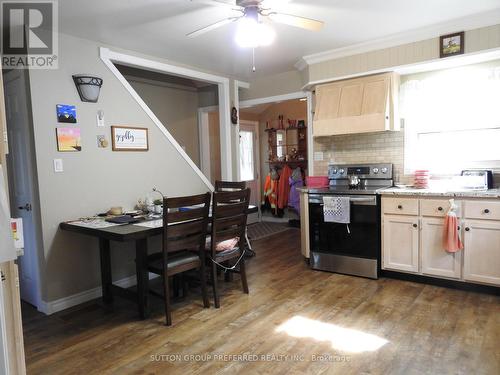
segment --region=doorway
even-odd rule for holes
[[[258,122],[252,121],[240,120],[239,141],[239,151],[240,159],[239,163],[240,169],[240,177],[241,181],[245,181],[247,185],[251,190],[250,204],[259,207],[260,205],[261,188],[260,177],[260,143]],[[257,213],[249,215],[248,222],[250,224],[260,221],[260,209]]]
[[[24,253],[18,257],[20,291],[22,300],[38,308],[40,301],[40,284],[39,257],[41,246],[38,194],[36,171],[36,163],[34,155],[34,139],[31,114],[31,105],[29,92],[28,73],[23,70],[12,70],[4,74],[4,86],[7,132],[9,143],[9,152],[7,156],[7,164],[11,213],[15,218],[22,218],[24,239]]]
[[[312,121],[310,112],[311,106],[310,101],[311,97],[310,93],[301,92],[293,94],[275,97],[250,100],[240,102],[241,118],[257,124],[257,128],[260,133],[258,170],[260,178],[258,182],[260,194],[261,220],[295,225],[300,216],[297,201],[296,187],[304,183],[304,177],[311,175],[310,145],[312,141],[310,135],[311,127],[306,126]],[[264,194],[264,181],[269,184],[266,188],[268,194]],[[289,181],[293,174],[294,188]],[[294,193],[290,194],[293,189]]]

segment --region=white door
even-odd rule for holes
[[[422,224],[420,247],[421,251],[422,273],[427,275],[440,276],[459,279],[461,276],[461,260],[462,250],[454,253],[450,253],[444,250],[443,246],[444,218],[422,218],[421,222]]]
[[[27,100],[26,82],[24,76],[24,72],[20,70],[15,70],[5,74],[4,84],[7,127],[9,146],[9,153],[7,157],[11,214],[15,217],[23,219],[24,242],[24,255],[18,258],[20,273],[20,287],[21,299],[37,307],[39,303],[38,253],[36,231],[33,214],[34,200],[34,162],[32,148],[34,144]]]
[[[418,224],[418,217],[414,216],[396,215],[384,215],[383,220],[383,235],[382,258],[383,268],[391,270],[411,272],[418,272],[418,239],[419,235]]]
[[[496,221],[480,220],[468,220],[464,222],[465,233],[464,238],[464,279],[468,281],[474,281],[497,285],[500,285],[500,222]]]
[[[251,190],[250,204],[259,207],[260,205],[260,169],[259,144],[258,123],[254,122],[240,121],[240,178],[242,181],[246,181],[247,185]],[[251,223],[256,222],[260,220],[260,213],[249,215],[248,222]]]

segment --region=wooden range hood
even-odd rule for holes
[[[313,136],[325,136],[373,132],[400,130],[398,110],[399,75],[393,72],[351,79],[316,86],[316,102],[313,129]]]

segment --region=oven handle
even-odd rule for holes
[[[361,204],[376,205],[377,200],[375,195],[374,197],[364,197],[363,198],[359,197],[350,197],[350,202],[354,204]],[[309,203],[316,204],[320,204],[318,205],[323,206],[323,201],[322,196],[318,195],[314,196],[309,195]]]

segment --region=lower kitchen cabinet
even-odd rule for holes
[[[414,216],[396,215],[384,215],[382,224],[383,228],[382,259],[382,267],[385,269],[409,272],[418,272],[418,265],[419,243],[418,238],[419,234],[418,227],[418,217]]]
[[[462,250],[455,253],[446,252],[443,248],[444,218],[429,218],[425,217],[421,219],[420,245],[421,253],[421,270],[422,274],[460,279],[461,275],[461,260]]]
[[[464,223],[465,232],[464,241],[464,280],[500,285],[500,221],[476,220],[466,220]]]
[[[460,233],[464,248],[456,253],[449,253],[444,250],[442,242],[444,229],[444,221],[447,208],[447,199],[409,198],[405,197],[382,197],[382,268],[388,270],[462,281],[496,286],[500,286],[500,201],[482,199],[454,200],[458,206]]]

